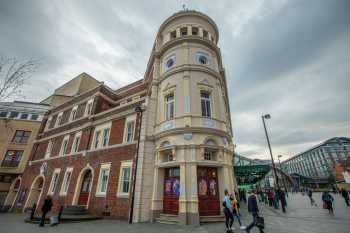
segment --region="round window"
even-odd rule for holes
[[[175,63],[175,62],[174,58],[171,58],[167,60],[166,64],[166,68],[171,68]]]
[[[208,64],[208,58],[204,55],[199,55],[198,60],[200,64],[205,64],[203,65]]]

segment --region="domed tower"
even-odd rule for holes
[[[165,20],[159,29],[146,73],[145,79],[149,84],[149,97],[147,101],[147,109],[143,120],[146,124],[143,143],[145,153],[143,165],[143,173],[140,203],[143,203],[144,208],[151,209],[150,219],[155,220],[164,214],[171,215],[180,222],[184,224],[199,224],[202,216],[216,216],[221,214],[221,201],[224,196],[225,188],[232,191],[235,187],[232,171],[233,146],[229,104],[225,74],[222,64],[220,49],[217,45],[219,37],[218,28],[214,21],[206,15],[196,11],[185,10],[177,13]],[[151,167],[153,171],[152,177],[148,175]],[[149,194],[152,200],[145,200]],[[153,143],[154,149],[150,149]]]

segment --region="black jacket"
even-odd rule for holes
[[[43,204],[41,211],[42,209],[42,212],[49,212],[51,210],[53,203],[52,204],[52,199],[50,198],[46,198],[44,202],[44,206]]]
[[[252,213],[256,213],[259,212],[257,201],[256,196],[254,195],[250,195],[248,199],[248,211]]]

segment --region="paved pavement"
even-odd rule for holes
[[[350,233],[350,207],[346,207],[343,198],[339,195],[335,195],[335,212],[334,216],[329,216],[328,211],[321,208],[321,199],[320,194],[315,194],[314,197],[319,207],[311,206],[307,197],[299,194],[290,194],[288,200],[288,208],[286,214],[281,213],[281,210],[277,210],[261,205],[261,209],[266,222],[266,233]],[[225,233],[224,223],[207,224],[197,227],[146,223],[129,225],[126,221],[110,220],[99,220],[90,222],[78,223],[68,223],[53,227],[40,228],[36,225],[25,223],[23,221],[24,216],[20,214],[0,214],[0,233],[88,233],[169,233]],[[249,224],[251,219],[246,210],[245,206],[242,206],[242,221],[244,225]],[[237,221],[235,221],[234,225],[236,229],[234,232],[240,233]],[[258,229],[252,229],[252,233],[258,232]]]

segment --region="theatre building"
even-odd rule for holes
[[[181,224],[199,224],[202,218],[221,215],[221,203],[225,189],[233,190],[236,184],[232,174],[233,145],[227,85],[220,50],[217,45],[219,38],[218,28],[213,20],[200,12],[186,10],[177,13],[165,20],[158,31],[143,79],[116,90],[111,89],[102,83],[98,83],[90,89],[53,108],[46,114],[33,148],[30,161],[23,177],[20,189],[24,209],[32,207],[35,202],[39,209],[47,194],[53,197],[55,212],[62,206],[81,205],[93,214],[128,219],[131,212],[133,222],[160,221],[166,216]]]

